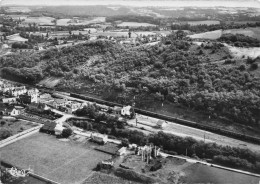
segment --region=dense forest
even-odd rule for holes
[[[43,53],[30,55],[25,53],[0,58],[0,65],[4,77],[23,82],[35,83],[39,81],[44,77],[52,76],[63,78],[58,87],[63,90],[74,91],[83,93],[91,90],[106,100],[116,101],[125,104],[132,104],[134,101],[137,107],[144,107],[156,101],[162,103],[166,101],[184,106],[191,109],[205,112],[214,117],[222,116],[234,122],[246,125],[255,126],[259,125],[260,93],[260,80],[252,74],[258,69],[259,58],[255,59],[247,59],[240,61],[231,60],[229,53],[221,43],[215,43],[199,46],[194,44],[190,41],[175,39],[171,36],[158,45],[154,46],[128,47],[108,41],[100,40],[58,50],[49,50]],[[226,62],[219,64],[215,61],[226,59]]]

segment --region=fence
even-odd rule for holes
[[[22,132],[7,138],[1,141],[0,142],[0,146],[14,140],[15,139],[16,139],[22,136],[35,130],[40,129],[42,125],[39,125],[39,126],[31,128]]]

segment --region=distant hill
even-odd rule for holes
[[[259,7],[260,9],[260,4],[259,0],[204,0],[164,0],[163,2],[160,0],[116,0],[112,1],[108,0],[98,0],[94,1],[90,0],[54,0],[56,1],[50,0],[41,1],[29,0],[2,0],[2,5],[5,6],[12,6],[16,5],[21,6],[46,6],[69,5],[114,5],[137,6],[150,6],[181,7],[186,6],[208,7],[220,6],[229,7],[255,7],[253,8]],[[189,3],[186,2],[189,1]]]

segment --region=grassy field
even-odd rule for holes
[[[46,25],[44,24],[49,25],[53,25],[55,24],[51,22],[55,19],[51,17],[28,17],[25,19],[26,20],[22,22],[22,25],[29,25],[30,22],[30,24],[37,23],[39,25],[44,25],[42,24]]]
[[[74,22],[73,19],[61,19],[57,20],[57,25],[61,26],[74,25],[86,25],[94,23],[100,23],[105,22],[105,17],[93,17],[95,18],[91,18],[79,19],[78,20]]]
[[[127,27],[125,26],[132,27],[142,27],[140,26],[144,27],[153,26],[155,27],[157,25],[153,24],[146,23],[132,22],[123,22],[119,24],[116,26],[123,27]]]
[[[146,175],[158,178],[167,183],[186,183],[190,184],[199,183],[203,183],[226,184],[256,184],[259,180],[259,178],[242,174],[221,169],[207,166],[201,164],[195,163],[186,162],[185,160],[177,158],[168,158],[160,160],[162,164],[162,168],[156,171],[150,171],[148,166],[142,161],[140,156],[132,155],[125,159],[123,162],[125,166],[133,167],[135,172],[140,172],[144,171]]]
[[[248,28],[244,29],[235,29],[221,30],[212,31],[201,33],[196,34],[192,35],[189,35],[189,37],[194,38],[204,39],[208,39],[215,40],[219,38],[224,34],[229,34],[227,33],[234,34],[242,34],[246,36],[252,37],[260,40],[260,29],[258,28]]]
[[[33,123],[20,120],[14,121],[7,121],[3,119],[0,119],[1,122],[0,127],[0,135],[2,130],[6,129],[10,131],[12,135],[14,135],[21,132],[31,128],[37,125]],[[1,140],[1,135],[0,137],[0,142]],[[4,122],[6,123],[1,123]]]
[[[207,20],[203,21],[183,21],[177,24],[188,24],[193,26],[200,25],[215,25],[220,24],[220,21],[212,20]]]
[[[81,183],[90,175],[92,171],[96,166],[99,161],[105,160],[110,158],[111,156],[107,154],[100,152],[94,150],[95,145],[88,142],[84,144],[80,142],[68,141],[66,142],[58,140],[55,136],[53,136],[41,133],[38,133],[31,136],[16,142],[3,148],[0,151],[2,161],[3,160],[22,168],[27,168],[31,166],[35,173],[53,180],[59,182],[63,184],[72,184]]]
[[[231,29],[223,31],[223,34],[231,33],[232,34],[243,34],[243,35],[252,37],[260,40],[260,29],[258,28],[248,28],[244,29]]]
[[[221,37],[222,33],[222,30],[215,30],[217,31],[213,31],[201,33],[192,35],[189,35],[190,38],[197,39],[208,39],[215,40]]]
[[[40,85],[43,85],[47,87],[52,87],[50,88],[54,87],[60,82],[61,78],[49,77],[50,78],[46,78],[39,82]]]
[[[115,176],[102,173],[96,172],[94,172],[88,179],[83,182],[83,184],[140,184],[137,182],[129,181]]]

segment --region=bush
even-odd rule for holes
[[[6,124],[6,122],[5,121],[1,121],[1,124],[2,126]]]
[[[258,64],[257,63],[253,63],[252,65],[251,63],[251,69],[255,70],[258,69]]]
[[[0,129],[0,139],[5,139],[11,136],[12,136],[12,131],[8,129],[4,128],[2,129]]]
[[[64,129],[62,132],[62,136],[65,138],[67,138],[72,135],[72,131],[73,133],[72,129],[68,128]]]
[[[124,147],[128,147],[129,145],[129,140],[127,138],[123,138],[121,141],[122,143],[120,144]]]

